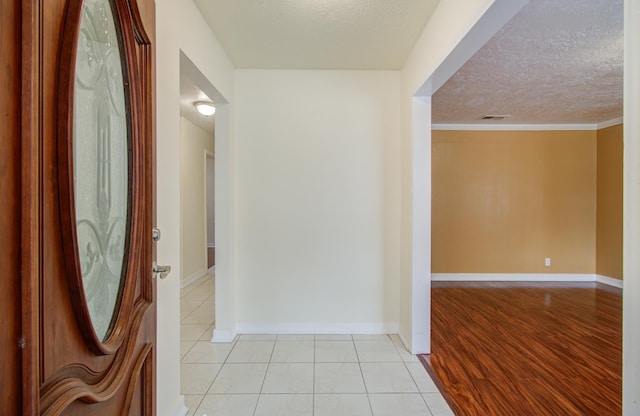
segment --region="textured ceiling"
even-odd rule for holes
[[[314,69],[400,69],[407,57],[439,0],[194,0],[236,67],[243,68]]]
[[[214,116],[204,116],[199,113],[194,106],[194,102],[199,101],[213,101],[181,70],[180,89],[180,112],[181,116],[189,120],[201,128],[213,135],[214,133]]]
[[[623,100],[623,0],[532,0],[487,43],[451,78],[432,97],[432,122],[440,124],[595,124],[621,117]],[[479,121],[480,117],[487,114],[508,115],[513,116],[502,121]]]

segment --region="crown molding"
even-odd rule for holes
[[[623,122],[623,117],[605,121],[600,123],[590,124],[440,124],[436,123],[432,124],[432,130],[460,130],[469,131],[473,130],[496,131],[562,131],[577,130],[594,131],[620,124]]]

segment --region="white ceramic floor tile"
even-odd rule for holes
[[[303,393],[313,393],[313,383],[314,367],[313,363],[271,363],[268,368],[262,391],[263,394],[281,393],[290,393],[294,394]]]
[[[382,341],[390,341],[390,339],[389,335],[383,334],[354,334],[353,336],[353,340],[356,341],[362,340],[375,341],[373,340]]]
[[[181,360],[185,356],[194,345],[197,341],[180,341],[180,350]]]
[[[212,343],[209,341],[197,341],[191,348],[189,352],[183,357],[182,362],[185,363],[224,363],[233,346],[232,344]]]
[[[185,403],[189,410],[188,415],[199,416],[383,416],[455,416],[418,359],[407,351],[397,335],[241,335],[233,344],[210,343],[213,329],[212,322],[204,322],[204,315],[212,315],[213,301],[198,294],[205,289],[213,293],[213,282],[208,280],[184,295],[182,300],[195,306],[190,315],[192,323],[181,323],[181,393],[185,395]]]
[[[212,314],[215,312],[215,304],[213,300],[212,299],[208,299],[204,301],[194,310],[197,311],[203,311],[208,312]]]
[[[368,393],[418,393],[416,385],[411,376],[406,368],[404,363],[361,363],[361,367],[367,390]]]
[[[243,334],[238,337],[239,340],[248,341],[274,341],[277,339],[278,335],[265,334]]]
[[[194,283],[180,289],[180,294],[182,299],[191,293],[196,290],[199,285],[198,283]]]
[[[180,326],[180,337],[181,341],[197,341],[208,328],[211,324],[184,324],[183,322]]]
[[[315,335],[315,340],[318,341],[351,341],[353,340],[352,335],[342,334],[319,334]]]
[[[270,361],[275,343],[275,341],[254,341],[239,340],[235,344],[227,360],[230,363],[248,363],[257,362],[266,363]]]
[[[404,345],[399,335],[397,334],[393,334],[389,335],[389,337],[396,346],[402,346]]]
[[[313,416],[313,395],[309,394],[261,394],[258,400],[255,416]]]
[[[315,339],[315,335],[311,334],[286,334],[282,335],[278,335],[277,338],[278,341],[314,341]]]
[[[315,362],[358,362],[358,360],[353,342],[351,341],[315,341]]]
[[[211,340],[213,337],[213,330],[215,329],[215,325],[210,325],[199,338],[199,340],[204,340],[211,341]]]
[[[214,315],[213,312],[205,310],[197,310],[197,309],[191,313],[184,318],[181,322],[183,324],[206,324],[206,329],[210,326],[214,319]]]
[[[198,286],[198,288],[188,293],[188,294],[181,298],[182,300],[193,301],[204,301],[212,297],[213,296],[213,292],[208,290],[201,290]]]
[[[406,363],[406,365],[420,392],[425,393],[439,393],[438,389],[426,370],[420,362],[415,363]]]
[[[182,299],[180,303],[180,315],[181,319],[183,319],[198,308],[202,302],[203,301],[191,301],[183,299]]]
[[[356,363],[315,363],[315,381],[314,385],[315,393],[365,393],[366,391],[362,375],[360,368],[360,364]]]
[[[432,416],[420,394],[370,394],[369,399],[373,412],[373,416]]]
[[[244,394],[225,394],[223,395],[209,395],[205,396],[194,416],[253,416],[258,398],[257,394],[250,395]]]
[[[314,362],[314,341],[284,341],[279,338],[275,345],[271,359],[271,362]]]
[[[429,408],[433,416],[455,416],[453,412],[444,398],[440,393],[427,393],[422,395]]]
[[[221,367],[221,364],[181,364],[181,394],[202,394],[206,393]]]
[[[401,358],[392,342],[389,340],[356,340],[355,345],[358,356],[359,362],[402,362]]]
[[[399,336],[394,334],[390,336],[391,339],[395,347],[401,358],[405,362],[419,362],[418,358],[414,355],[409,352],[402,341]]]
[[[226,364],[223,366],[207,394],[218,394],[237,393],[256,394],[260,392],[265,376],[267,368],[267,364],[258,363],[254,364]]]
[[[370,416],[372,415],[367,394],[316,394],[314,397],[314,416]]]
[[[191,416],[195,415],[195,413],[201,401],[204,396],[202,395],[184,395],[185,403],[186,408],[187,407],[188,411],[187,416]]]

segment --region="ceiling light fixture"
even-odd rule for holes
[[[199,113],[205,116],[210,116],[214,114],[215,112],[215,106],[212,102],[202,101],[198,101],[194,103],[194,105]]]

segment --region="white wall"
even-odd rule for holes
[[[180,275],[182,282],[182,287],[207,274],[207,250],[206,196],[205,181],[206,163],[205,152],[214,153],[214,142],[213,135],[204,130],[185,118],[181,116],[181,237],[182,241],[181,250],[181,259],[182,269]]]
[[[225,53],[192,1],[156,0],[156,33],[157,131],[157,224],[164,234],[157,246],[157,257],[159,264],[171,264],[176,271],[181,269],[180,255],[181,251],[180,226],[180,117],[179,106],[180,50],[186,54],[227,100],[232,100],[234,92],[234,69]],[[157,411],[159,416],[179,414],[184,410],[183,399],[180,395],[179,294],[180,273],[174,272],[166,279],[158,281],[157,290],[158,315],[157,336]],[[217,168],[221,168],[216,179],[226,183],[230,182],[231,170],[229,159],[232,151],[228,143],[216,143]],[[223,116],[233,120],[232,105],[226,105],[218,111]],[[230,267],[217,269],[218,278],[230,274]],[[231,142],[233,136],[233,130],[225,131]],[[231,209],[223,206],[227,210],[221,215],[230,215]],[[220,203],[231,204],[230,197]],[[220,217],[222,209],[217,209]],[[221,191],[230,193],[227,188]],[[220,317],[216,309],[216,317]]]
[[[238,70],[236,91],[237,223],[237,317],[238,332],[397,332],[399,306],[398,287],[399,262],[400,74],[396,71],[308,71],[286,70]]]
[[[623,414],[627,416],[640,415],[640,342],[640,327],[637,320],[640,315],[640,259],[637,254],[640,250],[640,120],[637,115],[640,110],[640,3],[635,0],[625,0],[624,95],[624,199],[623,272],[624,276],[623,313]]]

